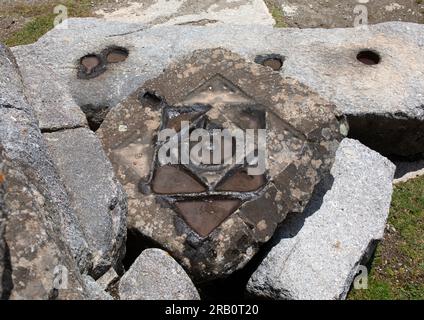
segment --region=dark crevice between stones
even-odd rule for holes
[[[69,130],[84,128],[84,126],[80,125],[75,125],[77,126],[62,127],[58,128],[52,127],[54,128],[44,128],[40,129],[40,130],[42,134],[47,133],[52,133],[64,131]]]
[[[198,284],[197,287],[202,300],[212,301],[215,300],[237,300],[250,298],[246,290],[247,284],[251,276],[259,266],[266,255],[269,252],[270,248],[266,249],[267,245],[266,243],[255,256],[247,263],[245,267],[235,272],[228,277]]]
[[[246,291],[247,284],[250,278],[274,246],[279,243],[281,239],[294,237],[302,228],[306,219],[319,209],[322,205],[324,196],[332,187],[334,179],[329,173],[326,173],[324,178],[315,188],[310,201],[305,209],[302,213],[289,213],[288,217],[282,222],[275,232],[272,238],[261,246],[257,254],[247,263],[245,267],[235,272],[226,278],[220,279],[198,284],[199,292],[203,300],[223,300],[246,299],[263,299],[263,298],[252,296]]]
[[[350,129],[348,137],[359,141],[370,148],[389,158],[400,157],[413,159],[421,157],[424,152],[424,121],[416,119],[407,118],[401,114],[394,115],[380,114],[363,116],[349,115],[347,117]]]
[[[89,104],[80,107],[86,116],[89,127],[93,132],[96,132],[99,128],[103,122],[111,108],[108,106],[95,106],[91,104]]]
[[[379,54],[376,51],[372,50],[361,50],[357,55],[357,60],[362,63],[368,65],[376,65],[380,63],[381,62],[381,58]]]
[[[123,261],[124,269],[127,271],[135,261],[142,252],[146,249],[153,248],[157,248],[165,250],[162,246],[153,240],[143,235],[142,233],[135,229],[131,228],[127,230],[126,253]]]
[[[0,297],[0,300],[8,300],[12,292],[14,285],[13,286],[12,271],[12,267],[11,263],[10,250],[6,242],[5,241],[4,256],[5,257],[0,257],[4,260],[0,262],[4,264],[4,268],[1,283],[3,291]]]
[[[381,241],[376,239],[373,239],[369,244],[367,250],[363,255],[359,264],[360,265],[365,266],[367,269],[368,275],[371,270],[376,256],[376,250]],[[364,276],[366,276],[360,272],[362,271],[358,269],[358,271],[354,276],[350,285],[347,295],[353,290],[354,290],[354,284],[355,280],[359,275]],[[342,296],[339,299],[345,298]]]
[[[260,64],[264,66],[269,67],[275,71],[280,71],[284,65],[285,57],[279,54],[267,54],[263,55],[259,55],[255,57],[255,63]]]

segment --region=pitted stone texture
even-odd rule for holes
[[[199,295],[193,283],[182,267],[165,251],[158,249],[148,249],[143,251],[130,268],[120,280],[119,289],[120,298],[123,300],[200,300]]]
[[[32,168],[7,158],[4,149],[0,145],[0,283],[0,299],[22,300],[73,299],[85,299],[86,291],[77,266],[64,242],[54,238],[50,235],[51,231],[45,225],[43,221],[49,214],[50,200],[43,195],[44,191],[37,178]]]
[[[74,209],[93,256],[93,277],[99,277],[112,267],[118,270],[123,270],[121,262],[125,252],[126,226],[126,218],[127,206],[126,197],[120,184],[115,177],[112,166],[106,156],[98,139],[93,132],[85,128],[74,129],[43,134],[54,163],[71,199],[71,204]]]
[[[31,169],[31,180],[38,181],[37,186],[44,199],[43,210],[39,212],[39,217],[43,222],[49,235],[58,242],[63,241],[69,248],[81,271],[88,271],[91,267],[91,258],[86,241],[80,227],[74,211],[70,207],[68,196],[62,185],[49,156],[41,133],[34,118],[32,108],[27,102],[23,93],[22,83],[11,53],[7,48],[0,46],[0,94],[1,98],[0,111],[0,145],[3,149],[6,157],[17,166]]]
[[[330,168],[345,125],[335,112],[335,107],[295,80],[285,79],[270,69],[257,64],[247,62],[232,52],[222,49],[198,50],[190,56],[169,66],[160,77],[148,82],[110,112],[97,133],[129,198],[128,226],[159,243],[173,254],[196,280],[202,280],[223,277],[244,266],[257,251],[261,244],[269,240],[278,224],[284,220],[288,212],[301,212],[309,199],[314,187],[319,181],[322,174]],[[169,118],[184,111],[184,118],[191,118],[193,126],[207,126],[212,123],[225,129],[266,128],[269,138],[266,145],[269,159],[269,166],[264,176],[257,176],[252,190],[244,191],[233,185],[233,190],[220,191],[220,186],[227,185],[218,180],[231,181],[236,168],[230,165],[218,169],[202,168],[199,174],[197,166],[191,163],[180,168],[170,168],[158,160],[155,138],[160,128],[169,127]],[[204,172],[211,172],[218,176],[211,179],[205,177]],[[193,176],[204,184],[194,182]],[[239,181],[243,175],[234,175]],[[207,107],[199,104],[209,102]],[[176,176],[179,183],[173,183]]]
[[[331,174],[318,189],[304,213],[300,215],[291,215],[278,233],[279,241],[266,257],[249,281],[247,290],[255,296],[276,299],[344,299],[350,287],[359,265],[374,247],[376,241],[382,239],[389,210],[392,192],[392,183],[395,167],[390,161],[356,141],[351,139],[344,139],[340,145]]]
[[[268,8],[262,0],[204,0],[200,1],[194,0],[149,0],[141,2],[133,2],[129,6],[125,6],[114,11],[107,8],[96,11],[96,14],[101,16],[108,21],[118,21],[143,23],[155,25],[197,25],[206,26],[218,24],[244,25],[249,24],[260,24],[272,26],[275,22],[268,10]]]
[[[280,73],[296,79],[312,88],[325,98],[335,104],[342,113],[349,116],[353,137],[360,138],[362,142],[385,153],[403,155],[417,154],[424,151],[423,135],[424,106],[424,63],[422,58],[424,54],[423,25],[395,22],[373,25],[365,29],[275,29],[265,26],[212,26],[208,27],[180,26],[150,28],[141,24],[130,24],[89,19],[69,19],[67,30],[55,29],[44,36],[35,45],[13,48],[21,67],[26,83],[31,83],[32,79],[48,79],[54,72],[57,81],[73,98],[78,106],[91,105],[101,108],[115,106],[146,81],[159,75],[169,63],[175,61],[197,49],[223,47],[240,54],[252,62],[257,55],[278,54],[286,58]],[[118,45],[128,48],[130,52],[127,61],[109,66],[107,71],[99,77],[89,80],[77,80],[76,66],[80,58],[89,53],[98,52],[111,45]],[[380,64],[368,67],[355,59],[358,51],[368,48],[377,51],[382,59]],[[58,108],[57,112],[65,112],[60,103],[50,107],[37,107],[38,119],[54,118],[53,108]],[[34,96],[43,94],[34,87]],[[57,122],[63,121],[56,117]]]

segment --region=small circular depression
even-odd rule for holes
[[[380,63],[381,62],[381,58],[379,54],[377,52],[370,50],[361,50],[357,55],[357,60],[366,65],[376,65]]]
[[[101,64],[101,60],[97,55],[91,54],[92,55],[87,55],[81,58],[80,63],[84,68],[86,73],[89,74],[91,74],[95,69],[97,67]]]
[[[260,55],[255,58],[255,62],[264,66],[269,67],[275,71],[279,71],[282,69],[284,62],[285,58],[282,56],[278,54],[269,54],[267,55]]]
[[[84,56],[79,60],[78,75],[76,76],[80,79],[92,79],[97,77],[103,73],[104,73],[106,69],[103,57],[101,55],[93,54],[89,54]]]
[[[128,58],[129,54],[129,52],[127,49],[120,47],[116,47],[106,50],[108,51],[106,55],[106,61],[109,63],[119,63],[124,61]]]
[[[263,62],[263,65],[271,68],[275,71],[279,71],[282,68],[283,64],[283,63],[280,59],[276,58],[270,58],[272,59],[268,59]]]

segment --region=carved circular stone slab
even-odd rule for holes
[[[126,190],[129,200],[128,226],[155,241],[172,254],[188,271],[197,282],[225,276],[244,266],[254,255],[262,244],[270,239],[276,229],[289,212],[295,213],[303,210],[320,178],[331,167],[337,147],[347,130],[347,125],[336,112],[334,106],[297,81],[282,77],[270,68],[247,61],[232,52],[222,49],[197,50],[190,56],[169,66],[160,76],[147,82],[128,98],[111,111],[98,132],[105,149],[113,164],[117,175]],[[182,134],[181,120],[190,122],[191,127],[211,130],[215,128],[266,129],[267,164],[265,173],[253,176],[247,173],[248,165],[203,166],[196,163],[171,165],[159,162],[158,151],[161,145],[157,138],[159,130],[167,128]]]

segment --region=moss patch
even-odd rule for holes
[[[44,34],[54,27],[53,23],[56,16],[53,11],[56,6],[60,4],[67,7],[69,17],[85,17],[91,15],[93,7],[102,1],[84,0],[80,1],[72,0],[64,0],[60,1],[50,1],[38,2],[35,4],[24,4],[20,3],[7,6],[0,7],[0,16],[17,17],[24,17],[29,21],[18,30],[6,39],[0,39],[2,41],[8,46],[12,46],[28,44],[35,42]]]
[[[276,23],[275,23],[274,27],[278,28],[282,28],[287,27],[287,24],[285,22],[283,13],[281,7],[274,1],[276,0],[264,0],[264,1],[267,6],[270,13],[274,19]]]

